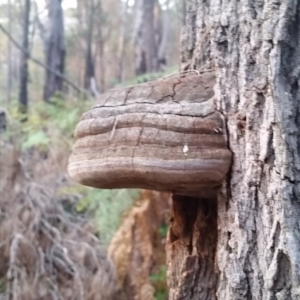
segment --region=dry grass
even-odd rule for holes
[[[100,300],[120,299],[118,285],[114,265],[107,256],[98,239],[94,234],[94,226],[83,216],[75,215],[65,210],[66,205],[76,205],[77,197],[57,199],[56,190],[68,179],[58,170],[57,166],[63,167],[65,159],[53,154],[44,160],[34,154],[21,159],[17,147],[2,141],[0,147],[0,288],[0,299],[23,300],[41,299],[84,300]]]

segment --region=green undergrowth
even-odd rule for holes
[[[73,140],[73,134],[75,127],[79,120],[81,115],[87,108],[91,106],[91,102],[87,101],[73,101],[66,99],[57,96],[51,99],[51,103],[42,102],[33,103],[29,108],[27,116],[27,121],[21,123],[22,135],[22,149],[27,150],[33,148],[44,151],[50,148],[55,148],[63,150],[67,150],[71,148]],[[10,112],[11,116],[16,120],[21,121],[25,117],[18,110],[18,105],[14,101],[11,105]]]
[[[53,151],[69,156],[74,140],[73,136],[74,130],[80,119],[83,112],[89,109],[94,103],[94,101],[78,99],[73,99],[59,95],[55,95],[49,103],[42,101],[38,101],[30,103],[26,117],[26,122],[24,116],[19,111],[17,101],[12,101],[8,110],[10,118],[14,120],[18,125],[18,134],[21,146],[23,152],[32,151],[38,151],[42,153]],[[72,213],[79,214],[87,213],[97,224],[99,235],[104,245],[108,245],[113,235],[119,226],[123,216],[134,204],[139,197],[139,190],[130,190],[126,189],[116,190],[102,190],[94,189],[75,184],[71,186],[65,186],[58,191],[58,195],[77,195],[80,199]],[[162,77],[174,71],[171,67],[164,73],[158,73],[148,74],[137,77],[130,82],[125,82],[124,86],[131,84],[135,84],[156,78]],[[16,136],[16,129],[12,130],[8,130],[6,134],[12,136]],[[161,231],[166,231],[162,227]]]
[[[158,266],[157,270],[150,275],[150,280],[152,283],[155,289],[155,299],[158,300],[164,300],[168,299],[166,272],[167,270],[165,264]],[[167,234],[169,227],[167,224],[162,224],[159,229],[159,234],[161,239],[166,239]]]
[[[168,225],[164,224],[165,225],[160,226],[159,231],[159,235],[160,233],[161,238],[165,238],[167,237],[167,233],[169,228]]]
[[[114,234],[117,230],[125,213],[131,208],[140,196],[140,191],[136,189],[103,190],[95,189],[79,185],[74,185],[72,186],[68,186],[61,188],[58,192],[58,196],[65,195],[80,195],[80,199],[75,207],[75,213],[82,213],[92,215],[97,224],[99,238],[100,238],[104,246],[108,246]]]
[[[73,132],[83,112],[90,108],[93,104],[91,100],[74,99],[58,94],[56,96],[52,97],[50,103],[48,103],[41,101],[30,103],[27,116],[26,117],[27,121],[21,123],[22,136],[21,141],[23,150],[27,150],[32,148],[36,148],[45,152],[49,147],[67,150],[71,149],[73,141]],[[120,87],[124,87],[149,81],[161,78],[177,72],[177,67],[169,67],[163,72],[150,73],[135,77],[131,80],[122,83]],[[19,112],[17,100],[13,100],[10,104],[9,113],[15,120],[20,121],[24,120],[24,115]]]
[[[4,277],[0,278],[0,295],[3,294],[5,294],[6,290],[6,279],[7,278]]]
[[[26,122],[22,122],[24,115],[20,114],[18,110],[18,106],[16,102],[12,102],[9,110],[10,118],[14,119],[18,126],[20,133],[21,146],[23,152],[32,151],[38,151],[42,153],[47,153],[50,149],[68,156],[74,142],[73,136],[74,130],[80,119],[82,113],[92,106],[92,102],[88,100],[74,101],[57,96],[51,99],[51,103],[40,102],[31,104],[28,111]],[[139,191],[123,189],[119,190],[100,190],[87,187],[77,184],[65,186],[57,191],[57,196],[66,196],[71,198],[75,195],[80,199],[75,208],[71,207],[65,209],[74,214],[84,214],[91,218],[96,222],[99,236],[103,244],[107,246],[120,224],[123,215],[132,207],[139,195]],[[5,133],[12,136],[16,133],[9,130]]]
[[[166,275],[166,266],[160,266],[157,272],[154,273],[150,275],[150,280],[152,283],[155,289],[155,299],[158,300],[163,300],[167,299],[167,294]]]

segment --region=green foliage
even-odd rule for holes
[[[58,197],[59,196],[64,195],[73,195],[82,194],[86,193],[87,189],[90,189],[87,187],[82,185],[76,184],[77,185],[68,186],[64,186],[60,188],[57,192]]]
[[[78,122],[82,113],[85,109],[88,103],[83,101],[75,102],[64,99],[59,95],[57,95],[52,98],[50,103],[43,102],[35,103],[29,107],[27,122],[22,123],[22,148],[25,150],[32,148],[36,148],[44,151],[51,147],[55,146],[59,149],[70,149],[72,142],[73,133],[76,125]],[[17,103],[15,101],[11,106],[10,113],[15,119],[21,121],[25,116],[19,112]]]
[[[161,238],[166,238],[168,230],[168,226],[167,225],[164,225],[160,226],[159,231],[159,235],[160,233]]]
[[[140,192],[136,189],[105,190],[95,189],[79,185],[68,187],[64,187],[58,191],[58,195],[69,194],[81,195],[81,199],[76,206],[76,212],[79,213],[91,214],[97,223],[98,228],[101,241],[106,247],[108,245],[115,232],[116,232],[120,224],[123,215],[134,205],[135,201],[139,198]]]
[[[157,272],[156,272],[151,275],[150,274],[150,279],[155,289],[155,299],[158,300],[166,300],[167,298],[167,294],[166,275],[166,266],[160,266]]]
[[[33,149],[45,152],[51,147],[63,152],[65,149],[69,152],[73,143],[73,132],[82,114],[92,104],[88,101],[79,101],[75,102],[68,99],[64,99],[61,95],[57,95],[51,99],[51,103],[42,102],[34,103],[29,107],[27,122],[20,123],[22,132],[21,139],[23,150]],[[83,214],[88,214],[97,222],[99,230],[100,237],[104,245],[108,245],[113,235],[119,227],[123,214],[131,208],[139,196],[139,190],[100,190],[94,189],[80,185],[75,185],[71,186],[66,186],[60,189],[57,193],[58,196],[67,195],[79,197],[80,201],[74,206],[66,208],[70,213]],[[19,121],[23,119],[25,115],[19,114],[17,102],[11,104],[10,114]]]
[[[0,279],[0,294],[4,294],[6,291],[6,279],[7,278],[3,277],[1,278]]]
[[[35,132],[34,132],[30,135],[28,137],[24,142],[22,146],[23,146],[23,149],[27,149],[35,147],[39,147],[43,150],[46,150],[48,146],[49,142],[49,139],[45,132],[43,130],[39,130]]]
[[[101,198],[98,203],[96,214],[96,218],[98,222],[98,225],[100,233],[100,237],[104,244],[108,245],[113,235],[117,230],[123,217],[124,213],[128,211],[139,197],[139,190],[133,189],[121,189],[112,191],[110,190],[101,190]]]
[[[14,142],[15,145],[19,145],[19,141],[21,136],[21,127],[19,123],[20,122],[15,121],[11,116],[7,114],[7,110],[6,112],[6,129],[4,132],[0,132],[0,140],[4,142]]]

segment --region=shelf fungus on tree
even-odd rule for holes
[[[126,88],[111,90],[101,95],[98,104],[84,113],[75,131],[75,137],[76,141],[69,162],[68,170],[71,177],[84,185],[105,189],[126,188],[139,188],[164,191],[185,195],[194,195],[206,189],[214,189],[220,186],[231,164],[231,153],[228,149],[224,133],[224,121],[221,115],[215,108],[213,87],[215,78],[211,72],[200,74],[191,74],[183,76],[175,76],[146,83]]]

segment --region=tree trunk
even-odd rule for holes
[[[51,0],[48,5],[49,7],[49,21],[48,28],[49,32],[47,41],[46,58],[46,65],[53,70],[61,74],[65,73],[64,72],[65,49],[64,38],[64,29],[63,12],[61,4],[62,0]],[[44,92],[44,100],[49,101],[56,91],[62,91],[63,87],[63,79],[52,72],[46,69]]]
[[[90,1],[86,2],[86,21],[87,25],[86,40],[86,48],[85,69],[84,86],[86,90],[88,90],[91,94],[94,97],[98,95],[97,84],[96,86],[95,69],[95,60],[92,53],[93,39],[94,18],[96,10],[96,6],[94,2],[95,1]]]
[[[217,242],[217,198],[208,199],[196,198],[174,195],[171,218],[171,225],[168,236],[167,251],[167,257],[168,273],[170,293],[170,299],[216,299],[216,286],[218,275],[214,265],[214,259]]]
[[[94,65],[92,53],[93,30],[93,7],[90,7],[86,10],[88,10],[89,18],[87,18],[88,24],[86,40],[86,48],[85,69],[85,73],[84,86],[86,90],[88,90],[93,93],[91,89],[91,80],[94,79],[95,75],[94,69]]]
[[[167,63],[166,49],[168,40],[169,29],[170,23],[170,17],[169,19],[170,12],[169,10],[170,0],[166,0],[164,4],[164,8],[163,10],[160,3],[160,11],[158,21],[159,25],[157,29],[159,37],[158,43],[157,58],[157,70],[162,72],[165,71],[165,70]]]
[[[127,1],[125,3],[121,3],[123,12],[122,13],[122,18],[121,31],[119,39],[119,45],[118,64],[118,70],[117,77],[118,83],[122,83],[124,74],[123,74],[125,54],[126,50],[126,46],[128,38],[127,37],[128,33],[126,31],[127,27],[125,26],[127,25],[129,0],[125,0]]]
[[[101,70],[100,75],[100,89],[101,93],[105,91],[106,87],[106,82],[105,78],[106,74],[106,70],[105,65],[106,67],[105,58],[105,39],[103,35],[103,31],[101,27],[99,27],[98,30],[98,49],[99,53],[100,69]]]
[[[27,89],[28,77],[28,53],[22,52],[21,54],[20,73],[20,77],[19,98],[19,109],[21,113],[25,113],[27,112],[28,102],[28,93]],[[26,0],[25,2],[24,11],[23,33],[22,47],[28,51],[29,41],[29,33],[30,11],[30,7],[31,5],[30,0]]]
[[[156,2],[155,0],[138,0],[136,4],[137,10],[137,25],[136,23],[137,30],[135,39],[136,47],[135,45],[136,55],[136,75],[139,75],[151,72],[157,71],[157,45],[155,37],[154,18],[154,9]]]
[[[95,73],[95,77],[99,78],[100,82],[100,86],[98,94],[101,92],[102,94],[106,89],[106,73],[105,48],[105,44],[107,40],[108,36],[108,34],[105,36],[103,33],[103,29],[105,25],[106,21],[105,20],[105,12],[103,9],[103,5],[102,0],[98,0],[96,6],[97,10],[96,15],[99,23],[97,23],[96,28],[97,28],[96,37],[96,47],[94,57],[93,56],[94,65],[97,65],[97,61],[96,60],[98,56],[99,60],[99,66],[98,66],[99,72],[98,77],[96,72]],[[93,81],[96,83],[96,80]]]
[[[7,84],[6,91],[7,97],[7,101],[9,104],[11,100],[12,82],[12,44],[10,40],[8,40],[7,51]],[[12,25],[11,2],[12,1],[8,0],[7,6],[8,24],[8,30],[11,35],[12,28]]]
[[[227,120],[228,148],[233,152],[233,161],[231,170],[217,199],[184,199],[175,197],[173,205],[173,219],[169,235],[167,248],[168,260],[168,277],[171,300],[198,299],[243,300],[241,299],[291,300],[300,299],[300,233],[299,229],[300,203],[300,130],[300,93],[299,68],[300,52],[300,2],[295,0],[278,1],[270,0],[231,0],[221,1],[217,0],[201,1],[187,0],[186,5],[187,17],[182,39],[182,62],[191,69],[214,68],[216,75],[215,97],[218,108]]]
[[[187,24],[186,23],[186,17],[187,13],[186,8],[186,2],[185,0],[181,0],[180,4],[181,6],[181,11],[182,15],[181,20],[183,25]]]

